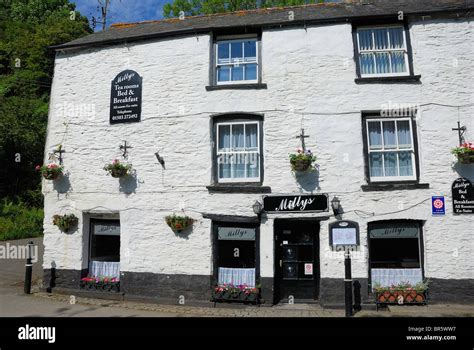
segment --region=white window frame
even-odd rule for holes
[[[214,51],[215,57],[213,70],[214,68],[215,81],[216,85],[230,85],[239,84],[258,83],[259,79],[259,40],[257,36],[254,35],[250,36],[240,36],[236,37],[232,36],[220,38],[217,39],[214,45],[215,46]],[[228,66],[232,67],[236,65],[233,63],[218,63],[218,44],[237,42],[244,42],[246,41],[255,41],[256,45],[256,58],[255,62],[242,62],[241,65],[256,64],[256,79],[249,80],[245,80],[231,81],[233,80],[225,81],[218,81],[218,68],[222,66]],[[243,46],[243,55],[245,55],[245,51],[244,53],[245,46]],[[229,73],[232,74],[232,69]],[[245,76],[245,69],[244,74]]]
[[[251,120],[253,121],[231,122],[222,122],[216,123],[216,138],[215,142],[216,152],[216,161],[217,173],[216,177],[218,183],[247,182],[260,182],[261,178],[261,162],[260,135],[260,122]],[[255,153],[257,156],[259,161],[258,166],[258,177],[240,177],[242,178],[233,177],[233,167],[231,167],[231,178],[220,178],[220,165],[219,159],[220,155],[224,155],[229,154],[229,155],[238,154],[248,154],[250,153]],[[232,130],[232,126],[237,125],[244,125],[244,143],[246,136],[245,130],[246,130],[245,126],[250,124],[257,124],[257,151],[232,151],[232,140],[233,136]],[[220,128],[218,127],[223,126],[230,126],[231,133],[230,136],[230,144],[231,148],[227,151],[219,151],[219,144],[220,136],[219,132]],[[247,168],[245,165],[245,173],[247,173]]]
[[[387,182],[410,181],[418,180],[417,178],[415,150],[414,139],[415,141],[415,136],[413,132],[413,122],[412,118],[409,117],[405,118],[366,118],[365,124],[366,130],[367,160],[367,164],[369,172],[370,182]],[[412,167],[413,173],[411,176],[372,176],[370,173],[370,153],[389,153],[393,152],[397,154],[397,173],[400,170],[398,152],[411,152]],[[399,148],[397,121],[408,121],[410,126],[411,144],[411,148]],[[391,121],[395,122],[395,136],[397,144],[396,148],[392,148],[386,149],[384,143],[383,126],[382,122],[391,122]],[[369,126],[369,122],[379,122],[381,130],[381,149],[370,149]],[[384,158],[382,154],[382,170],[385,175]]]
[[[407,44],[407,33],[406,29],[404,25],[380,25],[376,26],[365,26],[357,27],[357,33],[358,63],[360,71],[360,78],[373,77],[386,77],[405,76],[409,76],[410,74],[409,58]],[[362,54],[373,54],[374,60],[374,66],[376,71],[377,67],[375,57],[375,53],[393,53],[394,52],[404,52],[405,65],[406,71],[401,73],[384,73],[362,74],[362,68],[360,59]],[[403,49],[391,49],[379,50],[375,49],[375,39],[374,32],[373,30],[378,29],[388,29],[390,28],[401,28],[403,31],[403,35],[404,45]],[[374,49],[361,51],[359,33],[362,30],[372,30],[372,39]],[[389,59],[390,67],[391,68],[391,54],[388,55]],[[388,45],[390,45],[390,36],[387,35]]]

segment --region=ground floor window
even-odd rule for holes
[[[376,285],[385,286],[397,285],[405,283],[415,284],[423,281],[422,262],[422,254],[421,223],[414,221],[386,221],[369,223],[368,231],[369,235],[369,263],[371,282],[372,286]]]
[[[235,286],[244,285],[251,287],[255,287],[257,278],[256,265],[256,245],[257,227],[248,225],[216,224],[215,227],[216,234],[215,259],[215,264],[217,275],[217,283],[220,285],[227,284],[231,284]]]
[[[119,280],[120,270],[120,222],[117,220],[91,220],[90,237],[89,275],[93,277],[113,277]]]

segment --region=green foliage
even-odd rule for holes
[[[76,7],[67,0],[0,0],[0,160],[4,166],[0,167],[0,195],[13,199],[20,199],[32,205],[40,206],[42,202],[40,185],[41,181],[34,169],[35,165],[43,163],[44,147],[48,114],[49,96],[54,64],[54,51],[48,47],[72,40],[92,32],[87,19],[76,12],[71,13]]]
[[[164,18],[179,17],[181,10],[185,16],[207,15],[212,14],[238,11],[243,10],[252,10],[262,8],[266,8],[301,5],[305,4],[324,3],[324,0],[263,0],[259,1],[255,0],[173,0],[172,2],[164,5],[163,10]]]
[[[0,204],[0,241],[18,239],[37,237],[43,235],[43,220],[44,214],[42,209],[30,207],[21,202],[16,204],[10,201],[4,200]]]
[[[78,223],[78,219],[74,214],[70,214],[60,215],[57,214],[53,216],[53,224],[58,227],[61,231],[66,232],[68,232],[70,228],[75,227]]]
[[[185,229],[193,225],[194,221],[193,219],[187,216],[181,216],[173,214],[174,215],[166,216],[165,220],[168,226],[173,230],[180,231]]]

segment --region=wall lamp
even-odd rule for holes
[[[260,215],[263,209],[263,206],[257,199],[254,204],[252,206],[253,211],[256,215]]]
[[[340,204],[340,201],[338,197],[336,196],[335,195],[331,201],[331,205],[333,212],[336,217],[340,215],[342,212]]]

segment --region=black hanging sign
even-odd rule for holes
[[[275,196],[267,196],[263,198],[263,210],[266,212],[319,212],[328,211],[328,198],[327,194],[306,195],[304,194],[295,194],[297,195]]]
[[[136,72],[132,70],[125,70],[118,74],[111,83],[110,117],[110,124],[126,123],[135,122],[140,122],[141,116],[142,92],[142,77]]]
[[[464,178],[458,178],[453,182],[452,187],[453,209],[453,213],[458,214],[474,214],[474,189],[472,183],[468,179]]]

